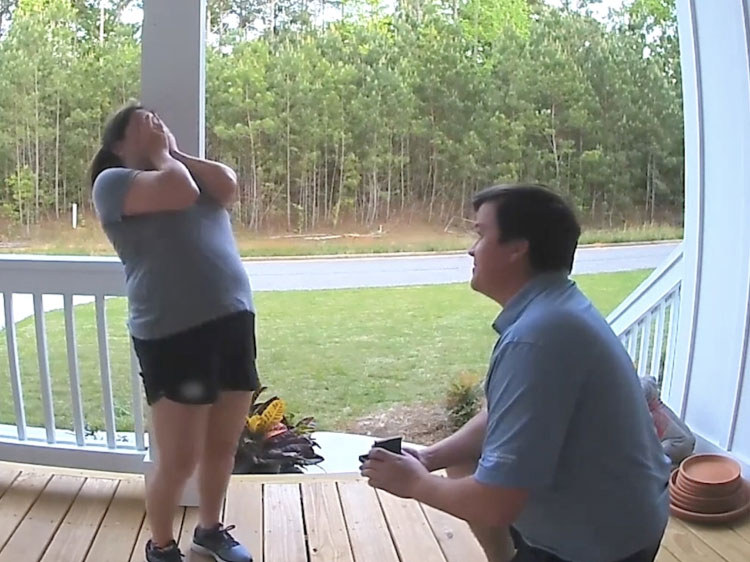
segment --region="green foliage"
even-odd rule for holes
[[[638,0],[605,25],[580,11],[518,0],[401,0],[391,14],[380,1],[302,3],[283,0],[264,5],[246,0],[210,0],[209,27],[216,35],[207,52],[207,154],[237,168],[241,191],[235,219],[254,231],[281,223],[291,230],[311,231],[321,225],[352,222],[372,226],[395,217],[419,213],[440,224],[469,213],[466,202],[473,191],[498,181],[536,181],[550,184],[577,205],[586,223],[611,228],[628,223],[667,222],[683,214],[683,148],[679,56],[673,0]],[[95,0],[24,0],[0,5],[0,203],[6,211],[18,205],[9,186],[22,168],[32,171],[32,197],[21,220],[27,225],[68,211],[74,201],[84,211],[91,210],[86,171],[107,115],[139,93],[140,26],[122,23],[122,14],[134,1],[107,2],[103,12]]]
[[[459,429],[478,413],[481,407],[482,394],[482,390],[480,382],[480,377],[474,373],[462,372],[451,384],[447,393],[446,400],[446,409],[451,426],[455,429]]]

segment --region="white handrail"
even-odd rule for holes
[[[59,464],[79,467],[129,470],[141,462],[147,446],[143,417],[142,394],[137,360],[133,357],[131,345],[126,348],[130,373],[130,384],[127,394],[132,418],[127,422],[133,428],[118,428],[115,407],[111,358],[106,317],[108,297],[125,297],[124,269],[117,258],[105,257],[0,255],[0,296],[4,302],[4,330],[14,408],[15,427],[0,424],[0,459],[28,462]],[[96,322],[99,376],[105,433],[89,431],[83,404],[90,396],[82,396],[81,380],[84,375],[79,364],[77,335],[75,327],[75,304],[92,301],[94,305],[93,316]],[[24,383],[29,383],[22,375],[23,366],[19,360],[17,323],[26,317],[33,318],[38,366],[44,428],[28,427],[29,410],[23,399]],[[62,308],[64,315],[66,361],[51,361],[45,314],[49,299],[56,299],[53,308]],[[71,427],[58,427],[55,416],[55,402],[60,410],[59,396],[53,396],[52,382],[63,374],[52,371],[66,365],[71,397],[66,410],[72,421]],[[140,458],[137,462],[128,457],[128,452]]]
[[[671,376],[678,323],[683,263],[682,245],[678,245],[661,266],[652,272],[646,280],[617,307],[608,317],[608,321],[625,346],[633,361],[640,376],[652,375],[661,383]]]

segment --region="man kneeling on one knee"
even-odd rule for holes
[[[469,252],[474,261],[471,286],[503,307],[493,326],[499,337],[492,352],[485,387],[487,407],[455,434],[420,451],[406,449],[403,456],[373,448],[361,471],[371,485],[401,497],[412,498],[467,521],[483,547],[490,562],[653,562],[667,524],[669,463],[657,438],[632,360],[604,318],[569,278],[581,230],[573,212],[559,196],[539,185],[514,185],[489,188],[474,196],[476,240]],[[448,478],[430,473],[445,468]]]

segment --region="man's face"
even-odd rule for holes
[[[497,202],[487,202],[478,209],[475,219],[475,230],[478,238],[468,252],[474,259],[471,285],[473,289],[495,300],[499,300],[506,296],[508,289],[513,286],[525,272],[528,244],[525,240],[507,241],[502,241],[497,219]]]

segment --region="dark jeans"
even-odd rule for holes
[[[515,529],[511,527],[510,531],[517,553],[511,562],[579,562],[564,560],[546,551],[529,546]],[[611,562],[653,562],[659,549],[660,539],[658,543],[623,559],[617,560]]]

